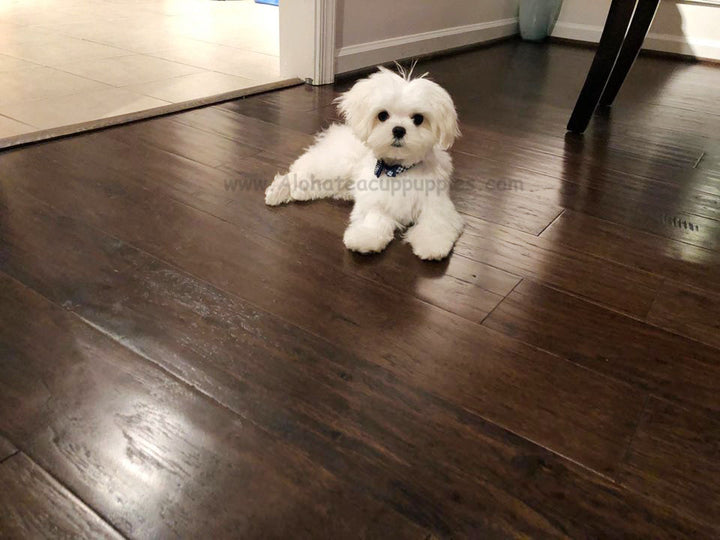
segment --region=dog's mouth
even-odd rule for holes
[[[403,146],[402,140],[395,138],[391,144],[391,146],[398,148],[404,147]]]

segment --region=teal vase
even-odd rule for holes
[[[541,41],[548,37],[552,32],[558,17],[562,4],[562,0],[520,0],[519,13],[519,23],[521,36],[524,40],[533,41]]]

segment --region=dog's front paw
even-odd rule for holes
[[[405,239],[411,246],[414,254],[424,260],[439,260],[443,259],[449,255],[454,245],[457,235],[453,232],[449,231],[445,232],[437,232],[421,226],[416,225],[407,232]]]
[[[358,225],[350,225],[344,234],[344,244],[350,250],[362,253],[373,253],[382,251],[393,238],[375,228],[360,224]]]
[[[265,204],[271,206],[275,206],[287,203],[292,200],[290,183],[287,175],[276,175],[276,176],[270,186],[265,190]]]

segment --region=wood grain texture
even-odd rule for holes
[[[70,182],[64,188],[78,193],[90,185],[96,192],[98,205],[102,205],[108,193],[114,196],[128,193],[130,188],[137,198],[145,199],[150,190],[166,204],[170,198],[239,226],[247,235],[287,246],[289,250],[302,252],[330,266],[341,265],[342,272],[367,279],[409,293],[427,302],[477,322],[481,321],[502,298],[519,280],[518,276],[464,257],[433,265],[424,264],[415,257],[407,246],[396,245],[382,258],[357,257],[347,253],[342,246],[342,236],[349,210],[348,204],[319,204],[315,213],[308,214],[302,206],[293,206],[272,212],[263,205],[263,188],[278,166],[253,157],[242,159],[232,167],[227,164],[220,170],[208,168],[199,163],[149,147],[141,142],[132,145],[116,142],[115,131],[108,136],[95,136],[92,145],[78,145],[77,141],[64,141],[59,148],[47,149],[55,159],[67,163],[72,172],[58,179],[59,183]],[[16,177],[25,176],[24,185],[48,202],[43,173],[33,169],[31,153],[21,156],[14,171],[15,155],[8,158],[9,176]],[[148,187],[147,174],[158,174],[160,182]],[[106,176],[98,181],[93,173],[99,166],[106,169]],[[414,269],[416,279],[408,280],[408,266]],[[142,163],[140,169],[128,168],[130,161]],[[67,157],[70,148],[74,156],[71,164]],[[380,263],[384,271],[376,271]]]
[[[570,152],[568,143],[560,156],[547,155],[547,149],[536,150],[532,148],[508,147],[510,135],[494,143],[488,141],[487,130],[480,129],[472,138],[483,143],[481,149],[470,149],[470,153],[458,150],[454,152],[456,166],[460,177],[475,179],[475,183],[458,183],[471,193],[485,191],[488,181],[503,187],[508,199],[522,201],[526,205],[560,207],[574,210],[602,219],[625,225],[631,229],[646,232],[696,245],[703,248],[717,249],[719,200],[717,179],[705,179],[706,174],[688,166],[677,171],[675,183],[655,181],[664,173],[660,172],[651,179],[608,168],[609,159],[601,152],[595,163],[588,163],[587,155],[595,152],[591,147],[575,156]],[[627,161],[621,158],[618,163],[618,169]],[[693,224],[692,228],[682,225],[682,221]],[[708,186],[698,185],[707,181]],[[538,137],[541,145],[544,138]],[[527,144],[535,144],[534,139]]]
[[[648,409],[629,450],[623,468],[622,483],[641,493],[652,493],[653,497],[681,509],[685,513],[717,526],[717,515],[720,508],[720,484],[716,481],[720,475],[720,423],[716,414],[708,415],[685,409],[666,402],[654,399],[648,405]]]
[[[673,173],[659,172],[650,179],[621,169],[625,159],[618,160],[617,169],[609,168],[606,161],[611,161],[606,149],[596,149],[591,141],[565,140],[557,155],[548,154],[553,149],[545,148],[541,136],[528,142],[540,147],[523,148],[510,146],[514,140],[510,135],[497,136],[481,128],[470,128],[473,139],[484,141],[479,148],[457,149],[453,152],[458,177],[481,181],[475,185],[471,183],[470,187],[485,188],[487,180],[494,180],[511,188],[512,195],[589,213],[625,220],[629,226],[633,223],[642,224],[628,209],[637,207],[651,217],[652,212],[669,214],[679,211],[700,218],[718,219],[718,191],[716,182],[702,171],[688,167],[677,167]],[[648,219],[647,229],[653,224]],[[614,190],[607,190],[610,184]]]
[[[611,471],[631,436],[636,418],[631,414],[619,422],[619,410],[639,412],[645,396],[631,391],[624,383],[605,380],[587,380],[585,371],[564,361],[420,301],[341,273],[329,266],[317,265],[306,254],[250,238],[240,229],[187,206],[145,196],[146,201],[121,197],[106,200],[101,214],[103,227],[122,242],[135,244],[164,261],[245,300],[390,370],[407,382],[468,409],[530,439],[602,471]],[[24,282],[39,283],[57,274],[46,266],[35,270],[23,253],[26,246],[38,243],[31,253],[52,251],[58,224],[67,222],[74,237],[76,228],[68,216],[79,212],[92,222],[92,216],[84,213],[87,197],[82,205],[68,188],[52,194],[53,204],[64,206],[66,202],[77,208],[65,216],[54,216],[20,192],[8,191],[15,216],[25,222],[21,212],[36,216],[37,228],[19,230],[20,235],[3,269]],[[63,263],[71,277],[76,265],[86,265],[83,248],[65,250],[58,257],[80,257],[72,264]],[[153,226],[147,219],[157,223],[174,223],[174,228],[159,227],[151,240],[145,233]],[[331,296],[316,294],[328,283],[338,283]],[[592,385],[593,407],[586,407],[588,398],[582,384]],[[30,271],[41,272],[42,278],[26,274]],[[301,271],[311,265],[313,273]],[[62,305],[68,298],[55,298]],[[42,226],[43,213],[48,223]]]
[[[275,173],[288,167],[319,129],[338,118],[331,101],[355,82],[351,77],[321,88],[303,86],[193,111],[0,153],[0,434],[14,444],[0,447],[7,463],[24,454],[122,534],[132,537],[375,538],[592,538],[614,536],[649,538],[711,538],[718,537],[716,445],[720,351],[716,338],[720,204],[717,69],[640,57],[609,115],[597,116],[583,138],[564,136],[564,126],[593,54],[585,49],[513,42],[421,62],[420,66],[454,95],[464,132],[453,151],[456,173],[454,197],[469,224],[450,260],[434,264],[420,262],[398,236],[385,253],[367,258],[347,252],[341,242],[351,205],[326,201],[267,209],[262,192]]]
[[[157,151],[170,153],[183,158],[213,167],[217,167],[226,163],[259,153],[261,149],[251,146],[243,145],[232,139],[215,135],[196,129],[188,129],[184,124],[180,124],[174,116],[169,116],[136,123],[117,129],[108,130],[104,135],[124,143],[135,149],[143,148],[146,152],[157,153]]]
[[[648,320],[660,326],[681,334],[686,335],[700,342],[708,344],[720,349],[720,293],[706,291],[666,280],[648,316]]]
[[[295,160],[309,144],[315,139],[313,135],[278,125],[268,121],[247,116],[243,116],[224,108],[206,108],[193,110],[186,114],[175,116],[175,121],[197,129],[229,138],[238,143],[263,150],[269,150]]]
[[[651,234],[644,233],[606,220],[599,219],[577,212],[567,210],[549,227],[542,233],[542,237],[559,244],[628,266],[650,272],[678,282],[714,291],[720,291],[720,252],[702,248],[678,241]],[[670,220],[667,227],[674,226]]]
[[[123,538],[81,501],[23,454],[18,453],[0,463],[0,509],[0,537],[7,538],[106,538],[118,539]]]
[[[492,313],[483,324],[518,339],[562,356],[598,372],[635,385],[671,400],[697,405],[716,412],[720,410],[720,354],[718,350],[627,317],[525,279]]]
[[[545,282],[562,289],[625,312],[640,316],[648,313],[662,280],[655,275],[559,246],[538,237],[468,217],[466,221],[466,228],[456,247],[456,252],[469,258],[495,266],[517,275]]]
[[[102,497],[96,504],[116,508],[118,523],[134,534],[164,530],[172,524],[151,521],[138,530],[133,520],[148,515],[134,504],[133,490],[161,494],[181,475],[190,498],[174,499],[174,514],[186,517],[205,510],[210,491],[224,493],[235,480],[223,465],[230,460],[237,471],[239,455],[227,445],[240,445],[256,474],[269,475],[263,490],[275,493],[275,475],[252,458],[262,454],[264,466],[295,470],[298,457],[280,452],[277,464],[272,444],[265,440],[263,449],[247,447],[251,424],[302,453],[344,481],[366,493],[438,535],[551,536],[594,534],[618,526],[614,518],[620,508],[632,509],[633,519],[623,520],[622,528],[640,535],[657,535],[666,530],[682,536],[709,529],[615,485],[458,407],[413,387],[392,372],[318,339],[109,237],[64,219],[47,225],[45,249],[49,249],[57,235],[65,236],[74,256],[63,259],[64,274],[52,266],[32,270],[46,275],[40,279],[26,273],[24,278],[106,335],[177,376],[248,422],[226,420],[225,408],[199,417],[199,401],[166,380],[149,398],[135,380],[139,377],[145,388],[159,377],[152,368],[131,365],[113,346],[102,354],[113,367],[84,368],[67,391],[87,397],[73,398],[73,421],[25,418],[18,430],[32,430],[34,424],[61,422],[62,439],[42,437],[31,447],[53,467],[67,474],[70,485],[101,479],[128,503],[121,507]],[[217,506],[212,523],[199,522],[197,526],[222,528],[230,510],[240,508],[232,523],[245,523],[245,496],[267,498],[245,480],[226,501],[209,498]],[[126,462],[117,429],[131,446],[131,463],[153,472],[153,488],[143,483],[132,487],[103,473]],[[56,336],[47,320],[26,305],[24,311],[36,324],[21,320],[8,327],[10,332],[28,328]],[[367,536],[388,534],[401,537],[407,524],[393,522],[392,515],[383,517]],[[76,327],[64,314],[62,335],[73,343],[84,344],[88,330]],[[104,397],[101,411],[85,409],[84,402],[97,404],[105,392],[104,381],[123,388],[122,397]],[[352,510],[360,521],[349,536],[362,536],[362,520],[369,519],[362,508],[335,508],[339,517]],[[242,423],[244,436],[226,443],[228,424]],[[33,268],[17,251],[8,258],[21,268]],[[296,526],[292,516],[276,515],[277,527]],[[191,483],[185,476],[207,461],[201,478]],[[25,236],[25,245],[37,249],[38,228]],[[84,283],[80,290],[63,286],[73,274]],[[47,213],[39,206],[26,208],[43,223]],[[54,393],[52,410],[64,411],[63,397]],[[86,449],[78,479],[76,446]],[[266,537],[280,530],[254,521]],[[310,514],[308,518],[334,532],[326,519]],[[22,370],[43,369],[24,358]],[[195,528],[181,520],[175,526],[187,531]],[[103,418],[117,407],[111,426]],[[323,499],[316,493],[307,499],[321,505]],[[109,449],[93,436],[100,430]],[[37,348],[40,341],[34,333],[27,338]],[[157,402],[171,391],[172,402]],[[182,409],[182,420],[168,416]],[[230,474],[228,481],[217,479],[216,474]],[[115,381],[115,370],[128,374]],[[315,479],[319,472],[308,470],[304,473]],[[333,498],[340,495],[326,484]],[[61,348],[54,336],[53,350]],[[16,390],[33,396],[25,387]],[[557,368],[552,376],[563,378]],[[87,393],[85,383],[96,389]],[[46,400],[43,390],[38,406]]]
[[[11,442],[1,435],[0,436],[0,462],[15,454],[17,450],[12,444]]]
[[[11,319],[5,310],[0,326],[0,344],[10,350],[9,360],[1,365],[0,417],[2,429],[23,443],[35,460],[106,517],[123,534],[135,537],[202,535],[284,537],[291,531],[303,538],[355,536],[373,538],[390,533],[409,538],[425,537],[427,532],[376,500],[370,499],[309,460],[304,454],[285,445],[237,415],[172,377],[128,348],[7,277],[0,274],[1,300],[17,315]]]

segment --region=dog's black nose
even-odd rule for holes
[[[405,128],[401,126],[395,126],[392,131],[393,135],[396,139],[401,139],[405,136],[406,132]]]

